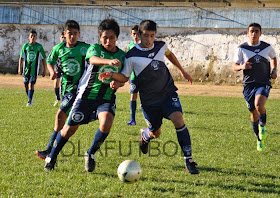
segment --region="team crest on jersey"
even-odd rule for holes
[[[155,56],[155,55],[154,51],[152,54],[151,52],[148,56],[148,58],[151,58]]]
[[[255,53],[259,53],[260,51],[260,49],[257,49],[253,52]]]
[[[81,49],[80,47],[80,51],[82,56],[86,55],[87,49],[86,47],[82,47]]]
[[[180,107],[180,105],[179,98],[172,98],[173,102],[172,105],[175,107]]]
[[[63,49],[59,49],[59,53],[62,57],[63,53]]]
[[[81,69],[80,65],[78,61],[74,59],[70,59],[68,60],[64,63],[63,63],[62,67],[64,68],[64,72],[68,75],[70,76],[74,76],[78,74],[79,73]]]
[[[41,46],[38,46],[37,49],[39,52],[41,48]]]
[[[34,51],[30,51],[28,54],[28,57],[27,58],[30,62],[35,60],[36,54]]]
[[[114,72],[118,72],[118,68],[114,66],[107,65],[103,65],[100,69],[99,72],[101,73],[108,72],[112,72],[110,71]],[[105,84],[109,84],[112,80],[113,79],[105,79],[103,83]]]
[[[159,66],[159,62],[154,60],[151,62],[151,66],[152,66],[154,70],[158,70],[159,69],[158,64]]]
[[[87,51],[87,55],[91,56],[96,55],[97,55],[97,53],[96,49],[92,48],[91,48]]]
[[[72,119],[73,121],[78,123],[82,121],[84,118],[84,114],[81,112],[74,112],[72,115]]]
[[[257,55],[254,57],[254,59],[256,63],[260,63],[261,59],[261,56]]]

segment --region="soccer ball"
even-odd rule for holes
[[[117,171],[119,179],[123,182],[130,184],[134,183],[140,179],[141,173],[142,172],[141,169],[140,165],[136,161],[130,160],[124,160],[119,166]]]

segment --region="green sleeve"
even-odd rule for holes
[[[40,51],[44,60],[46,58],[46,56],[43,46],[41,44],[41,48]]]
[[[100,46],[97,44],[90,46],[87,51],[86,56],[85,60],[86,59],[87,60],[93,56],[101,57],[100,53],[101,49],[100,51]]]
[[[55,46],[52,50],[47,59],[47,64],[54,65],[56,65],[58,57],[57,48],[57,46]]]
[[[21,58],[24,58],[24,51],[26,47],[26,42],[22,47],[20,55]]]

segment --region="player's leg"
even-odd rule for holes
[[[130,120],[127,124],[128,125],[136,125],[136,116],[137,100],[137,94],[138,92],[137,85],[134,80],[131,80],[130,83],[130,91],[131,95],[130,102],[130,115],[131,119]]]
[[[95,167],[95,157],[94,155],[99,149],[109,134],[113,123],[115,113],[113,109],[111,108],[115,109],[115,104],[114,102],[112,103],[104,103],[98,106],[97,111],[98,118],[99,122],[99,127],[95,134],[95,136],[91,146],[86,152],[85,155],[85,167],[86,171],[90,172],[94,171]]]
[[[79,126],[79,125],[72,126],[66,125],[65,125],[61,131],[62,132],[58,132],[58,133],[55,140],[56,143],[55,144],[52,148],[50,155],[45,159],[46,163],[44,168],[46,171],[50,171],[54,169],[56,163],[57,157],[59,153],[72,135],[76,132]]]
[[[40,151],[38,151],[37,149],[36,154],[39,158],[44,159],[49,155],[53,146],[53,144],[59,131],[62,129],[69,114],[72,106],[75,100],[75,95],[74,95],[71,93],[67,93],[63,98],[63,102],[62,102],[59,110],[58,110],[56,115],[54,129],[48,143],[46,150]]]
[[[28,96],[29,85],[29,81],[30,77],[26,76],[23,75],[23,80],[26,94]]]
[[[266,113],[265,104],[267,100],[267,96],[266,96],[259,94],[260,95],[256,95],[255,100],[255,105],[258,117],[259,117],[259,136],[261,140],[262,140],[266,139],[267,135],[267,131],[265,126],[266,124]]]
[[[61,104],[60,93],[60,84],[61,80],[59,79],[61,79],[61,75],[60,74],[62,73],[58,73],[56,79],[54,79],[54,90],[56,97],[56,102],[55,100],[54,106],[57,106],[60,102]]]
[[[149,143],[152,139],[157,138],[160,136],[161,132],[161,128],[163,116],[161,110],[158,103],[153,105],[142,105],[141,107],[145,120],[148,125],[148,127],[141,129],[141,134],[139,143],[139,147],[143,154],[144,154],[148,153],[149,147],[148,148]]]
[[[29,87],[28,92],[28,101],[27,106],[32,106],[33,104],[33,99],[34,89],[37,78],[38,77],[32,76],[31,75],[29,82],[28,89]]]

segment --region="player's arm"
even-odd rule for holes
[[[42,59],[43,64],[42,77],[45,77],[46,73],[47,66],[46,59],[45,57],[44,59]]]
[[[270,62],[272,67],[271,77],[272,79],[276,79],[277,77],[277,58],[275,57],[273,58],[272,58]]]
[[[121,65],[121,61],[117,59],[106,59],[95,56],[93,56],[89,58],[89,60],[90,64],[95,65],[108,65],[120,67]]]
[[[123,74],[122,73],[108,72],[103,72],[105,73],[100,73],[99,76],[99,80],[103,81],[102,82],[106,79],[110,79],[111,78],[122,83],[124,83],[128,81],[129,77],[127,77]]]
[[[22,75],[22,64],[24,60],[21,56],[19,59],[18,72],[19,75]]]
[[[233,70],[236,71],[245,70],[250,69],[253,67],[251,65],[253,64],[248,61],[250,60],[248,60],[243,64],[239,64],[235,62],[233,62]]]
[[[115,80],[114,80],[110,82],[110,88],[115,89],[117,89],[124,86],[125,83],[120,82]]]
[[[177,67],[180,71],[183,77],[187,80],[192,84],[192,79],[190,75],[186,72],[185,72],[183,68],[176,57],[172,52],[168,50],[165,54],[165,55],[171,63]]]
[[[47,64],[47,67],[50,74],[50,79],[52,80],[56,79],[56,75],[57,75],[55,71],[54,70],[54,65],[50,64]]]

